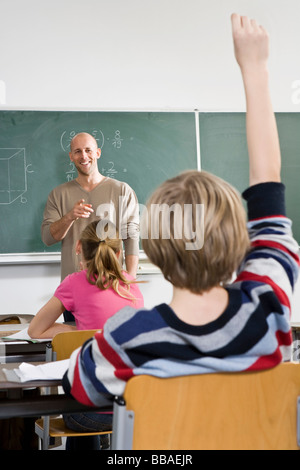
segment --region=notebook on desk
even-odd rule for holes
[[[3,368],[3,372],[9,382],[25,382],[43,380],[61,380],[64,374],[67,370],[69,365],[69,359],[65,359],[60,361],[48,362],[39,365],[35,365],[28,363],[22,363],[18,368],[10,369]]]

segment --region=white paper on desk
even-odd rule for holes
[[[2,337],[2,339],[17,340],[24,340],[29,341],[35,343],[44,342],[48,342],[53,340],[51,338],[45,339],[33,339],[29,336],[28,331],[28,327],[8,336]]]
[[[21,382],[36,380],[58,380],[62,379],[64,374],[67,370],[69,365],[69,359],[58,361],[43,363],[45,364],[36,365],[25,363],[20,364],[19,368],[13,370]]]

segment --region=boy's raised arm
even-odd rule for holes
[[[270,96],[268,67],[267,65],[269,53],[269,39],[268,34],[262,26],[259,26],[255,20],[251,20],[247,17],[234,14],[231,17],[235,56],[240,67],[245,90],[247,114],[246,119],[247,137],[249,157],[249,180],[250,186],[259,183],[270,181],[280,181],[281,159],[277,127]]]

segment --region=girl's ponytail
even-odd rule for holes
[[[103,221],[99,225],[99,221],[92,222],[83,231],[80,239],[83,255],[87,265],[87,277],[88,281],[103,290],[107,289],[111,287],[122,297],[130,299],[135,299],[130,293],[130,284],[136,281],[129,281],[123,276],[122,267],[118,259],[119,254],[122,249],[122,241],[119,237],[116,229],[113,223],[107,220]],[[123,284],[121,287],[120,282]]]

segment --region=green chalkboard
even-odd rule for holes
[[[144,204],[154,188],[166,179],[186,169],[197,168],[195,113],[156,112],[100,112],[0,111],[0,253],[19,253],[56,252],[60,250],[59,244],[47,248],[41,241],[40,229],[45,203],[50,190],[59,184],[74,178],[77,174],[68,156],[70,139],[78,132],[87,131],[94,135],[103,153],[98,163],[101,174],[127,182],[135,190],[140,203]],[[201,168],[221,176],[242,191],[248,186],[248,159],[244,113],[199,113],[199,124]],[[292,218],[294,235],[300,244],[300,113],[276,113],[282,156],[282,178],[287,188],[286,196],[288,216]]]
[[[139,202],[143,204],[156,186],[166,179],[188,168],[197,168],[197,158],[194,113],[156,112],[102,112],[0,111],[0,253],[31,253],[53,251],[60,251],[59,244],[47,248],[41,241],[40,230],[44,207],[49,193],[53,187],[76,177],[76,172],[68,156],[70,139],[78,132],[85,131],[95,136],[102,151],[102,155],[98,163],[99,169],[102,174],[127,182],[136,192]]]
[[[246,137],[246,118],[244,113],[200,113],[199,117],[200,139],[201,168],[217,175],[228,181],[241,191],[247,188],[249,180],[247,144]],[[276,113],[276,117],[282,156],[282,180],[286,186],[287,215],[293,220],[293,232],[296,239],[300,244],[300,113]]]

